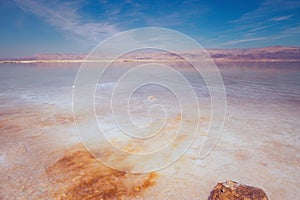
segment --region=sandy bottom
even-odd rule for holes
[[[216,183],[228,180],[232,180],[264,189],[270,199],[295,199],[299,198],[300,160],[300,139],[295,130],[299,130],[299,124],[294,121],[299,117],[298,113],[287,110],[270,115],[268,111],[262,111],[253,115],[253,109],[248,105],[248,110],[244,110],[242,117],[239,111],[242,107],[235,103],[229,104],[227,118],[222,137],[215,148],[208,157],[203,160],[196,160],[195,155],[198,149],[194,146],[181,158],[171,166],[155,172],[143,174],[134,174],[119,171],[106,167],[89,154],[87,150],[81,144],[74,127],[72,114],[69,108],[63,108],[49,104],[34,105],[30,104],[20,104],[13,106],[3,106],[8,103],[2,102],[0,121],[0,199],[181,199],[206,199]],[[106,156],[113,157],[113,152],[108,152]]]

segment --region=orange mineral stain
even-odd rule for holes
[[[46,171],[49,178],[56,186],[54,193],[54,198],[59,199],[118,199],[134,197],[141,197],[146,189],[153,186],[155,183],[156,173],[140,174],[134,173],[136,174],[116,170],[108,167],[102,164],[98,161],[88,152],[82,148],[76,148],[76,150],[66,154],[53,165],[49,167]],[[114,155],[106,155],[110,157]]]

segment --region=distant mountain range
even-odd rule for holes
[[[259,61],[263,62],[294,61],[300,61],[300,47],[294,47],[275,46],[271,47],[260,48],[244,49],[206,49],[212,59],[217,62],[252,62]],[[38,54],[36,55],[30,56],[14,59],[10,59],[6,60],[2,59],[0,62],[64,62],[81,62],[85,59],[88,54]],[[135,61],[152,60],[173,59],[177,56],[169,54],[156,52],[154,53],[145,52],[143,53],[138,53],[123,57],[123,61]],[[111,56],[106,55],[102,55],[94,58],[100,62],[102,60],[110,60]],[[192,54],[196,55],[196,52],[191,51],[189,52],[182,52],[185,54]]]
[[[212,49],[208,50],[209,53],[212,58],[217,61],[300,61],[300,47],[291,47],[276,46],[272,47],[259,48],[247,49],[229,49],[225,50],[217,49]]]

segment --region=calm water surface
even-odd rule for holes
[[[300,63],[295,62],[273,63],[258,63],[229,63],[217,64],[224,80],[227,98],[227,110],[225,124],[222,137],[213,152],[203,161],[196,161],[192,159],[194,151],[187,154],[188,159],[183,159],[160,173],[165,175],[163,180],[157,181],[157,186],[150,190],[161,199],[185,199],[205,199],[214,185],[218,182],[230,179],[250,184],[264,188],[269,195],[271,199],[295,199],[299,197],[300,135]],[[43,198],[49,197],[52,186],[45,184],[49,178],[44,179],[43,174],[47,165],[52,164],[50,152],[57,156],[54,160],[59,158],[60,153],[53,153],[62,151],[67,144],[79,142],[75,132],[72,117],[72,93],[75,77],[80,64],[41,64],[0,64],[0,74],[1,128],[0,181],[5,184],[0,187],[0,198],[6,199]],[[134,113],[138,116],[150,108],[153,103],[161,103],[176,114],[174,107],[176,99],[164,88],[153,86],[144,89],[134,95],[132,102]],[[100,106],[100,113],[105,117],[105,108],[101,108],[107,96],[107,92],[113,89],[116,83],[116,78],[127,69],[123,68],[111,72],[99,85],[95,96],[97,105]],[[191,81],[203,110],[208,112],[210,107],[209,94],[203,80],[199,77],[190,72],[184,71],[185,75]],[[53,134],[52,138],[45,143],[36,143],[37,138],[43,138],[45,134]],[[60,147],[58,151],[49,143],[52,139]],[[65,138],[59,139],[65,134],[71,134],[74,139]],[[141,123],[145,122],[141,116]],[[27,107],[33,110],[26,111]],[[162,192],[167,190],[173,192]],[[168,180],[168,184],[163,183]]]

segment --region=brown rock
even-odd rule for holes
[[[245,185],[232,181],[227,181],[223,183],[218,183],[211,192],[210,197],[209,195],[208,200],[268,200],[268,198],[264,191],[262,189],[255,187]]]

